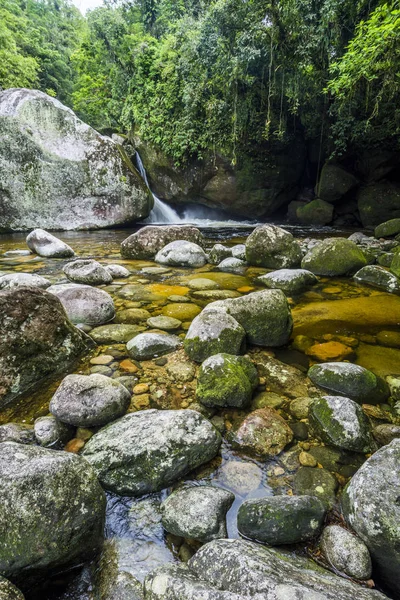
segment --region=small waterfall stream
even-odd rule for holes
[[[140,156],[136,150],[136,158],[138,169],[147,186],[153,195],[154,201],[154,206],[150,215],[142,222],[147,223],[160,224],[183,223],[182,219],[174,209],[163,202],[152,192],[148,181],[147,174]]]

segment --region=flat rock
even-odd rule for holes
[[[131,324],[109,324],[93,328],[89,334],[90,336],[96,343],[101,344],[126,343],[139,334],[144,331],[145,327],[143,326]]]
[[[182,324],[180,320],[170,317],[161,315],[159,316],[151,317],[147,320],[147,324],[152,328],[160,329],[166,331],[173,331],[179,329]]]
[[[0,290],[14,289],[14,288],[22,286],[36,287],[42,289],[48,288],[51,284],[49,280],[45,278],[38,275],[26,273],[12,273],[0,277]]]
[[[281,289],[285,294],[289,295],[298,294],[317,283],[318,281],[317,277],[312,273],[304,269],[280,269],[278,270],[261,276],[257,279],[264,285],[269,288],[276,289]]]

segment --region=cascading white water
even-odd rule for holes
[[[143,222],[146,223],[161,224],[182,223],[183,221],[174,209],[163,202],[152,192],[148,181],[147,174],[140,156],[138,152],[136,152],[136,159],[138,168],[140,173],[151,193],[154,199],[154,207],[150,214]]]

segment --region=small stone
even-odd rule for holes
[[[350,347],[343,344],[335,341],[328,342],[319,344],[315,344],[310,347],[306,350],[306,354],[322,362],[331,361],[342,361],[345,359],[349,359],[354,356],[354,350]]]
[[[149,390],[149,385],[146,383],[136,385],[133,389],[133,393],[136,395],[144,394],[148,392]]]
[[[190,280],[187,284],[189,288],[197,291],[198,290],[209,290],[218,289],[220,285],[216,282],[212,280],[205,278],[198,278]]]
[[[114,361],[114,357],[110,355],[100,355],[91,359],[90,360],[90,364],[95,365],[108,365]]]
[[[135,373],[139,370],[137,366],[129,359],[125,359],[119,363],[119,368],[125,372],[131,373]]]
[[[85,441],[81,439],[75,438],[74,438],[68,442],[64,448],[65,451],[68,452],[78,454],[80,451],[85,445]]]
[[[308,452],[302,451],[299,455],[299,461],[302,466],[309,467],[316,467],[317,465],[317,460],[310,454]]]
[[[307,397],[300,397],[293,400],[290,404],[290,408],[289,408],[291,415],[297,419],[304,419],[308,418],[309,409],[314,399]]]
[[[127,350],[131,357],[137,360],[147,360],[166,353],[172,352],[177,349],[183,344],[179,337],[167,334],[144,333],[136,336],[127,343]]]
[[[20,423],[15,423],[11,422],[0,426],[0,443],[7,442],[15,442],[21,444],[35,444],[35,438],[34,429],[32,426]]]
[[[167,331],[172,331],[180,328],[182,323],[180,320],[170,317],[159,315],[161,316],[152,317],[147,319],[147,323],[150,327],[159,329]]]
[[[400,348],[400,332],[396,331],[380,331],[376,336],[376,340],[379,345],[385,346],[393,348]]]
[[[261,485],[263,478],[263,473],[260,467],[254,463],[235,460],[230,460],[222,465],[219,470],[218,477],[218,482],[241,496],[244,496],[253,491],[257,490]]]
[[[156,364],[158,366],[164,366],[168,363],[168,359],[165,357],[161,357],[154,360],[154,364]]]
[[[138,395],[134,395],[132,399],[131,404],[135,409],[139,411],[147,409],[150,407],[150,395],[148,394],[142,394]]]
[[[87,441],[93,436],[93,431],[90,430],[90,429],[79,427],[76,431],[76,438],[82,440],[86,442]]]
[[[386,445],[390,443],[393,439],[400,438],[400,425],[386,423],[377,426],[373,429],[372,433],[377,442],[382,445]]]

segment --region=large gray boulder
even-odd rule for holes
[[[152,199],[143,181],[119,146],[84,123],[68,108],[55,99],[38,90],[18,89],[8,89],[0,94],[0,187],[3,197],[0,214],[0,230],[7,231],[31,229],[39,225],[49,229],[92,229],[133,223],[149,214],[152,206]]]
[[[140,260],[153,259],[160,250],[172,241],[180,240],[184,240],[192,242],[201,246],[204,244],[204,239],[201,233],[196,227],[186,225],[160,226],[148,226],[144,227],[124,240],[121,245],[121,254],[124,258]]]
[[[25,446],[9,442],[0,444],[0,495],[2,499],[0,507],[0,517],[2,542],[0,546],[0,572],[14,581],[23,580],[30,575],[38,575],[51,570],[76,564],[92,555],[99,547],[102,541],[105,512],[105,496],[90,465],[83,459],[71,453],[58,452],[33,446]]]
[[[203,312],[207,311],[216,310],[227,313],[233,317],[244,329],[250,343],[257,345],[273,347],[285,345],[289,340],[292,330],[293,323],[290,308],[286,297],[281,290],[264,290],[258,292],[254,292],[238,298],[215,301],[206,307]]]
[[[254,543],[240,540],[230,540],[219,539],[202,546],[189,561],[188,566],[174,565],[167,565],[156,570],[146,578],[144,586],[146,600],[242,600],[355,600],[385,600],[386,596],[376,591],[361,587],[353,582],[339,577],[325,570],[309,559],[258,545]]]
[[[26,273],[13,273],[1,276],[0,277],[0,290],[14,289],[14,288],[22,286],[36,287],[42,289],[46,289],[51,285],[50,281],[43,277],[38,275]]]
[[[71,324],[59,300],[46,291],[35,288],[20,287],[0,293],[0,406],[3,406],[21,394],[34,387],[45,377],[65,369],[81,354],[90,347],[89,339]]]
[[[155,256],[155,261],[163,265],[189,267],[203,267],[207,262],[207,257],[203,249],[199,245],[192,242],[181,240],[178,240],[171,242],[161,249]]]
[[[327,238],[316,245],[306,254],[301,263],[302,268],[310,271],[316,275],[323,276],[341,276],[353,273],[367,264],[367,261],[363,253],[355,243],[345,238]]]
[[[258,227],[249,235],[246,241],[246,259],[250,265],[258,266],[273,269],[277,269],[294,267],[300,264],[302,253],[299,245],[290,233],[279,227],[267,224]]]
[[[244,347],[246,333],[242,326],[230,315],[217,311],[210,310],[204,311],[193,320],[186,335],[184,342],[184,347],[186,352],[191,359],[198,362],[202,362],[207,358],[213,355],[223,352],[231,354],[240,354]]]
[[[30,250],[36,254],[45,258],[66,258],[74,256],[74,252],[72,248],[62,241],[50,233],[42,229],[37,228],[28,235],[26,239],[26,242]]]
[[[115,314],[115,309],[113,299],[108,293],[103,290],[92,287],[88,285],[76,284],[63,284],[53,285],[48,288],[48,292],[58,298],[63,306],[71,322],[77,324],[83,323],[94,326],[106,323],[114,318]]]
[[[371,553],[376,575],[384,586],[393,593],[393,597],[398,597],[400,593],[400,581],[399,577],[400,561],[400,439],[395,439],[388,445],[383,447],[375,453],[361,466],[345,489],[342,500],[343,511],[346,521],[365,543]]]
[[[111,283],[113,278],[110,272],[97,261],[90,259],[81,259],[83,260],[78,260],[68,263],[64,266],[63,271],[70,280],[76,283],[95,285],[107,284]]]
[[[160,490],[169,486],[193,469],[210,460],[217,454],[222,439],[210,422],[199,413],[191,410],[162,411],[147,410],[127,415],[102,429],[89,440],[84,449],[83,456],[91,463],[104,487],[120,494],[137,496]]]
[[[131,395],[125,386],[110,378],[98,373],[89,375],[70,374],[65,377],[56,391],[50,403],[50,410],[53,415],[62,422],[79,427],[91,427],[102,426],[124,415],[129,406]]]

